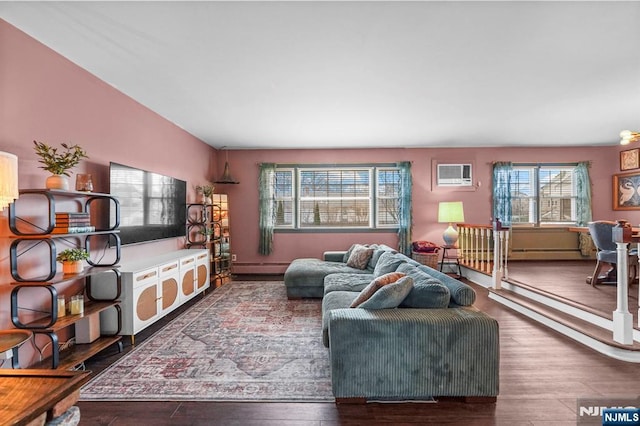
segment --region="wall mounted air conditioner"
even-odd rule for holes
[[[437,186],[472,186],[472,169],[471,164],[437,164]]]

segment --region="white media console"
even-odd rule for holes
[[[152,324],[195,296],[201,293],[210,286],[209,271],[209,251],[205,249],[185,249],[120,264],[119,271],[122,277],[121,300],[122,319],[120,334],[130,336],[133,345],[135,334]],[[110,297],[115,287],[116,273],[106,272],[91,277],[91,289],[95,297]],[[100,328],[103,333],[114,333],[118,328],[118,318],[114,310],[108,310],[100,313]]]

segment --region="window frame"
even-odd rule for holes
[[[534,221],[522,222],[511,222],[513,227],[554,227],[572,225],[577,224],[577,198],[576,173],[577,163],[534,163],[536,164],[524,163],[517,164],[513,163],[511,174],[526,169],[530,170],[532,195],[525,197],[514,197],[512,188],[511,200],[512,218],[515,214],[514,201],[529,199],[529,203],[533,203],[535,208]],[[567,221],[542,221],[542,203],[546,200],[551,202],[555,199],[564,197],[546,197],[540,194],[542,189],[541,172],[551,169],[556,170],[566,169],[572,174],[571,191],[570,200],[571,206],[570,208],[571,220]],[[529,207],[529,214],[531,217],[531,207]],[[512,180],[512,187],[514,185]]]
[[[291,192],[292,218],[290,224],[274,224],[274,232],[281,233],[330,233],[375,232],[397,232],[399,228],[399,222],[392,224],[380,224],[379,211],[380,206],[378,193],[379,183],[379,171],[385,171],[394,170],[400,173],[400,168],[394,163],[369,163],[365,164],[278,164],[274,173],[285,172],[291,173],[292,188]],[[369,226],[301,226],[300,205],[304,197],[300,196],[301,190],[301,174],[306,171],[320,171],[318,170],[332,171],[361,170],[369,172],[368,204],[369,212]],[[274,195],[274,202],[287,201],[286,197]],[[397,184],[400,191],[400,178]],[[400,193],[397,198],[399,201]],[[275,209],[277,210],[277,203]]]

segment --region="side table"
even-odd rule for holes
[[[458,271],[457,278],[462,278],[462,272],[459,260],[458,251],[457,253],[458,247],[454,245],[444,245],[440,247],[443,251],[443,252],[440,264],[440,272],[443,272],[444,265],[452,266],[454,271],[455,271],[456,266]]]
[[[28,330],[16,329],[9,330],[0,330],[0,353],[3,353],[9,350],[12,350],[12,368],[16,369],[20,367],[18,357],[18,350],[20,346],[32,337],[32,332]]]

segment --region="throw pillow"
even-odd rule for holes
[[[371,244],[367,246],[374,249],[374,250],[373,254],[368,263],[367,268],[372,270],[374,269],[377,262],[382,253],[384,253],[384,250],[380,248],[377,244]]]
[[[437,252],[439,248],[439,246],[434,243],[427,241],[416,241],[412,243],[412,251],[413,251],[421,253],[430,253]]]
[[[347,261],[347,266],[349,266],[358,269],[365,269],[373,253],[374,249],[361,245],[354,248],[351,252]]]
[[[364,244],[355,243],[350,246],[350,247],[345,253],[343,257],[343,261],[345,264],[348,260],[353,250],[357,247],[362,245]]]
[[[376,278],[367,285],[360,293],[350,306],[350,307],[354,308],[356,307],[370,298],[381,288],[385,286],[393,283],[405,276],[405,274],[393,272]]]
[[[405,276],[393,283],[384,286],[374,293],[374,295],[366,301],[359,305],[358,308],[367,309],[389,309],[398,307],[412,290],[413,286],[413,280],[410,276]]]
[[[450,290],[439,280],[430,276],[416,267],[408,264],[403,264],[398,267],[397,272],[404,273],[413,279],[414,283],[413,287],[408,295],[402,302],[401,307],[420,308],[448,308],[450,300]]]
[[[374,277],[378,277],[388,273],[396,271],[399,265],[406,262],[405,259],[396,253],[386,251],[381,254],[375,266],[373,273]]]

